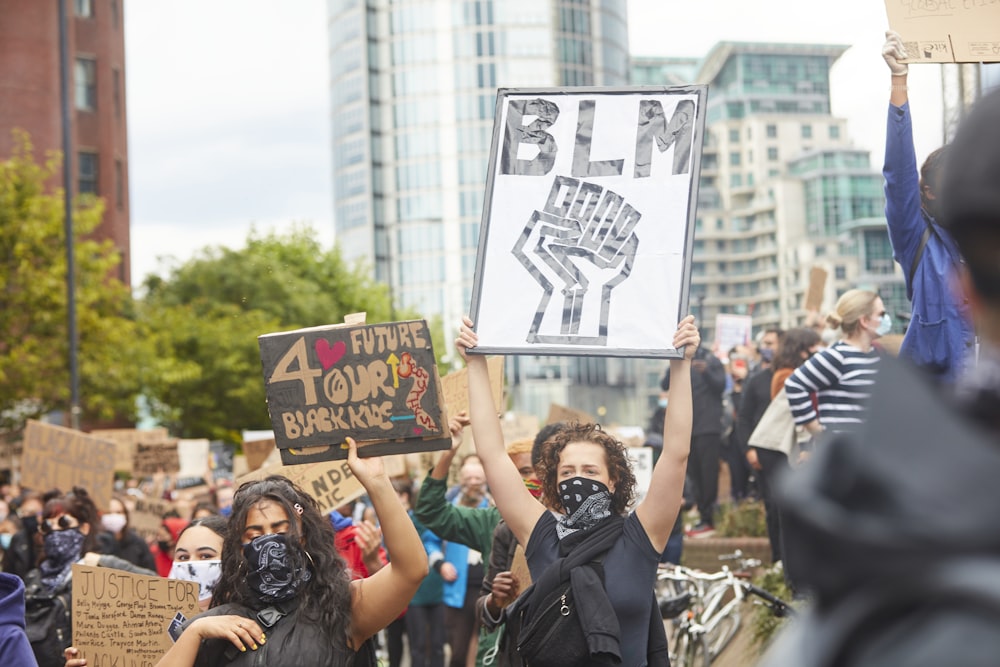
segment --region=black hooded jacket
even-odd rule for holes
[[[982,403],[983,394],[957,408],[925,384],[916,373],[898,362],[886,359],[873,393],[868,423],[856,434],[841,434],[819,446],[812,459],[795,474],[788,477],[780,493],[787,573],[815,598],[811,608],[779,637],[761,665],[880,667],[887,665],[997,665],[1000,651],[1000,533],[995,526],[1000,513],[1000,430],[988,430],[965,409]]]

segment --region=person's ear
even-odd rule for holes
[[[936,200],[936,196],[928,184],[921,184],[920,188],[923,195],[927,200],[932,201]]]
[[[88,523],[80,523],[79,528],[80,532],[84,535],[88,535],[90,531],[90,524]]]

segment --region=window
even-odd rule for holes
[[[124,175],[123,164],[121,160],[117,159],[115,162],[115,196],[116,206],[118,210],[122,210],[124,207]]]
[[[78,183],[78,194],[97,194],[98,188],[98,155],[94,152],[82,151],[78,153],[78,171],[77,175]]]
[[[75,16],[82,18],[89,18],[93,16],[93,8],[91,0],[75,0],[74,4]]]
[[[734,173],[730,175],[730,187],[742,187],[742,175],[739,173]]]
[[[730,143],[738,143],[740,139],[740,134],[738,129],[729,129],[729,139]]]
[[[767,138],[777,138],[778,133],[776,124],[768,124],[766,127]]]
[[[808,124],[802,124],[801,127],[801,138],[808,139],[812,138],[812,126]]]
[[[828,127],[829,137],[831,139],[840,139],[840,127],[837,125],[831,125]]]
[[[847,278],[846,267],[842,265],[836,265],[835,268],[835,279],[840,280],[844,280]]]
[[[770,161],[778,161],[778,147],[768,147],[767,152],[767,159]]]
[[[113,96],[113,102],[114,112],[116,120],[121,120],[121,91],[120,70],[116,67],[112,72]]]
[[[731,166],[739,166],[741,163],[741,154],[738,152],[731,152],[729,157],[731,157],[729,161]]]
[[[77,110],[92,111],[96,108],[96,63],[95,59],[78,57],[75,62],[74,74],[75,96],[75,104]]]

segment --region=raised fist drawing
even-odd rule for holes
[[[527,336],[529,343],[606,345],[612,290],[630,276],[639,242],[634,230],[641,216],[623,197],[598,185],[559,175],[555,180],[544,208],[533,213],[511,251],[544,290]],[[557,286],[563,299],[550,309],[550,300]]]

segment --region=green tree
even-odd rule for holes
[[[0,429],[18,429],[26,420],[57,409],[68,409],[70,397],[68,325],[67,267],[63,193],[45,191],[61,164],[59,154],[51,154],[44,165],[36,164],[27,134],[16,132],[13,155],[0,163]],[[88,238],[102,220],[102,200],[88,196],[77,198],[74,213],[74,250],[81,402],[84,421],[100,421],[116,417],[133,418],[140,382],[137,366],[127,362],[143,356],[135,322],[128,315],[131,294],[115,277],[120,258],[112,243]]]
[[[181,437],[207,437],[239,442],[241,429],[271,428],[265,401],[257,335],[341,322],[346,314],[365,311],[369,323],[390,321],[394,315],[387,287],[373,280],[363,266],[348,263],[337,248],[324,249],[308,226],[297,226],[285,235],[250,233],[244,249],[205,248],[193,259],[173,270],[167,278],[151,276],[145,280],[140,317],[158,347],[147,375],[147,393],[155,418]],[[395,313],[397,320],[407,316]]]

